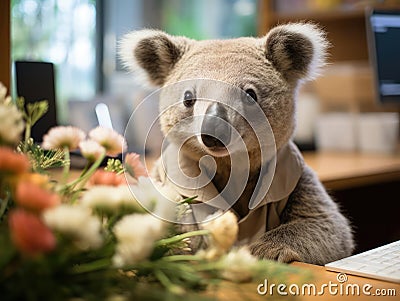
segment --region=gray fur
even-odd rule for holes
[[[273,64],[289,81],[296,80],[306,75],[307,69],[312,59],[313,51],[311,41],[301,34],[296,34],[283,29],[279,30],[276,30],[272,33],[268,35],[267,42],[267,50],[266,48],[267,57]]]
[[[166,78],[182,55],[182,52],[178,45],[174,44],[165,34],[160,33],[157,37],[142,39],[134,50],[134,55],[140,66],[147,71],[152,82],[157,85],[161,85],[164,84]]]
[[[295,98],[300,83],[304,80],[316,77],[325,60],[327,44],[324,33],[316,25],[300,23],[279,26],[271,30],[264,38],[242,38],[229,40],[195,41],[182,37],[173,37],[159,31],[146,30],[131,33],[123,40],[121,51],[125,63],[135,74],[142,75],[146,84],[162,86],[189,79],[204,78],[222,81],[244,90],[251,88],[257,93],[259,104],[268,119],[273,131],[277,150],[283,148],[290,140],[295,128]],[[250,246],[253,253],[260,257],[286,262],[298,260],[317,264],[321,264],[350,255],[354,247],[349,223],[329,196],[313,172],[307,166],[295,189],[290,196],[286,207],[280,216],[281,224],[277,227],[268,231],[256,242]],[[231,123],[240,131],[248,150],[250,161],[250,175],[246,188],[233,208],[240,216],[244,216],[248,210],[247,206],[255,185],[261,165],[260,152],[255,135],[243,121],[228,112]],[[187,108],[182,104],[170,108],[163,113],[160,121],[162,130],[165,134],[182,120],[193,115],[193,108]],[[229,176],[230,162],[229,157],[216,157],[217,171],[213,181],[218,190],[222,190]],[[197,160],[207,153],[195,138],[184,143],[182,151],[193,160]],[[165,108],[173,102],[181,100],[185,91],[174,91],[160,99],[160,108]],[[180,140],[179,134],[171,137],[173,143]],[[198,89],[198,97],[201,97],[201,89]],[[236,106],[243,106],[242,102],[237,102]]]
[[[296,188],[289,198],[288,204],[281,217],[281,225],[265,233],[261,239],[250,246],[252,253],[262,258],[277,260],[282,262],[301,261],[317,264],[324,264],[350,255],[354,248],[354,245],[348,220],[339,212],[337,204],[333,202],[317,178],[315,174],[310,168],[306,167],[302,176]]]

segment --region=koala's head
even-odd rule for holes
[[[141,30],[127,34],[121,42],[120,53],[125,64],[145,85],[156,87],[165,87],[160,95],[160,106],[162,113],[160,120],[162,131],[166,134],[174,129],[167,137],[174,142],[179,143],[186,139],[184,149],[193,154],[202,154],[207,153],[217,157],[226,155],[225,146],[234,141],[233,132],[242,138],[249,152],[259,148],[256,136],[250,125],[242,115],[242,111],[251,116],[256,105],[267,118],[272,129],[277,149],[286,144],[292,135],[295,127],[295,99],[299,84],[306,80],[313,79],[324,64],[328,44],[322,31],[313,24],[300,23],[283,25],[273,28],[266,36],[259,38],[250,37],[225,40],[216,40],[196,41],[183,37],[173,36],[157,30]],[[180,133],[185,133],[189,127],[194,127],[192,123],[197,123],[198,136],[188,138]],[[194,116],[201,116],[200,119],[190,119]]]

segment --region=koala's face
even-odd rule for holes
[[[149,84],[165,87],[160,94],[161,124],[162,130],[172,143],[184,144],[184,149],[193,155],[206,153],[216,156],[224,156],[228,154],[227,147],[235,144],[241,139],[249,152],[258,151],[260,142],[255,125],[268,127],[259,120],[266,118],[272,130],[277,149],[287,143],[293,133],[295,122],[295,95],[299,82],[315,76],[324,59],[327,45],[322,32],[313,25],[307,24],[291,24],[274,28],[264,38],[243,38],[228,40],[194,41],[183,37],[174,37],[160,31],[144,30],[128,34],[122,42],[121,53],[125,62],[132,70]]]

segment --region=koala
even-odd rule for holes
[[[120,54],[124,63],[144,85],[155,87],[170,87],[176,83],[180,83],[176,88],[160,94],[161,130],[170,142],[171,148],[166,157],[179,156],[178,160],[170,165],[172,171],[176,162],[187,168],[189,174],[199,166],[204,155],[211,156],[215,163],[215,170],[211,177],[211,187],[201,186],[196,193],[206,198],[209,188],[217,194],[222,192],[229,181],[234,162],[247,162],[245,183],[236,201],[230,208],[239,218],[239,244],[248,245],[252,253],[256,256],[281,262],[301,261],[321,265],[351,255],[354,246],[350,222],[341,214],[337,205],[328,194],[316,175],[305,163],[300,153],[291,140],[295,129],[296,97],[299,88],[303,82],[314,79],[319,73],[325,62],[329,45],[322,30],[313,23],[292,23],[272,28],[263,38],[245,37],[235,39],[198,41],[179,36],[173,36],[158,30],[140,30],[127,34],[121,41]],[[263,145],[257,142],[257,134],[239,112],[246,111],[251,105],[257,106],[268,121],[275,146],[276,153],[271,157],[262,157]],[[262,168],[274,160],[276,166],[269,184],[258,186]],[[235,143],[230,125],[245,147],[245,151],[229,152],[227,145]],[[268,191],[257,205],[249,206],[254,192],[261,189]],[[165,170],[161,171],[158,162],[154,175],[157,180],[166,182]],[[225,84],[233,89],[218,88],[207,81]],[[225,100],[227,106],[220,102],[198,100],[211,98]],[[191,128],[197,128],[192,136],[184,134]],[[189,118],[194,116],[202,116],[200,120]],[[182,196],[191,197],[183,190]],[[241,90],[242,96],[236,94]]]

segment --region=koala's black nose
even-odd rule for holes
[[[204,145],[210,148],[213,147],[223,147],[228,145],[230,141],[231,137],[231,127],[228,122],[227,113],[226,109],[220,103],[215,103],[210,105],[206,111],[206,114],[203,121],[201,129],[201,138]]]

